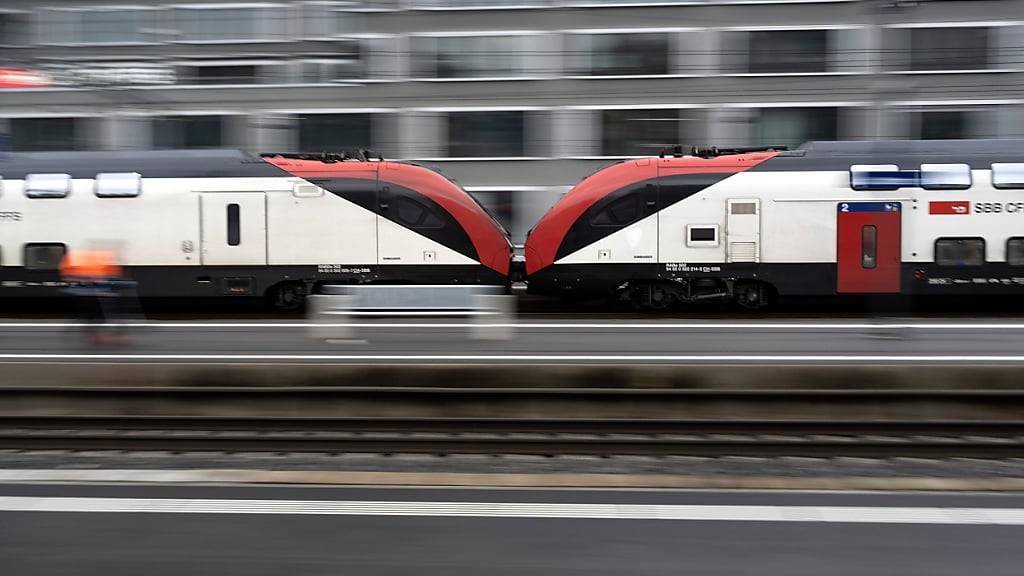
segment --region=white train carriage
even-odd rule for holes
[[[142,297],[267,296],[278,308],[298,307],[304,295],[324,283],[506,284],[512,246],[502,227],[460,187],[434,171],[412,164],[331,156],[316,158],[275,155],[256,158],[235,150],[35,153],[3,155],[0,164],[0,296],[46,296],[60,293],[59,261],[68,250],[102,247],[114,250],[128,275],[137,281]]]
[[[531,231],[525,248],[529,291],[547,294],[615,294],[656,310],[677,301],[732,298],[749,307],[762,306],[770,295],[899,294],[1024,294],[1024,141],[1014,140],[934,141],[811,142],[796,150],[698,150],[696,154],[625,161],[597,172],[568,192]]]

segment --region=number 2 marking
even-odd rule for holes
[[[849,204],[847,203],[841,203],[841,211],[844,212],[848,212],[849,210]]]

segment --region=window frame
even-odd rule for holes
[[[140,173],[134,172],[122,172],[120,173],[97,173],[94,182],[94,195],[98,198],[134,198],[140,196],[142,192],[142,177]],[[135,184],[134,190],[122,192],[117,191],[107,192],[102,191],[103,180],[108,178],[115,179],[115,182],[120,181],[124,177],[133,177]]]
[[[445,227],[446,223],[444,218],[436,212],[434,208],[427,203],[404,194],[397,194],[394,199],[395,209],[395,220],[402,226],[414,230],[439,230]],[[422,210],[422,215],[420,221],[412,223],[401,216],[401,207],[402,203],[415,205]],[[427,225],[431,217],[438,222],[436,225]]]
[[[33,199],[53,199],[66,198],[71,195],[73,187],[73,179],[69,174],[63,173],[32,173],[25,176],[23,187],[23,192],[26,198]],[[45,182],[63,180],[65,185],[63,190],[43,188],[32,188],[30,184],[31,180],[40,180],[40,185]]]
[[[693,248],[712,248],[720,246],[720,228],[719,224],[687,224],[685,229],[686,239],[686,246]],[[692,240],[692,232],[697,229],[712,229],[714,233],[714,240]]]
[[[990,165],[991,175],[991,184],[993,188],[1001,190],[1016,189],[1024,189],[1024,163],[1019,163],[1007,162],[1005,163],[993,163]],[[1013,166],[1017,168],[1021,177],[1018,182],[997,183],[997,172],[1004,170],[1014,170]]]
[[[970,165],[965,163],[953,163],[931,164],[920,164],[919,177],[919,184],[922,189],[929,190],[965,190],[970,189],[973,185],[973,176]],[[966,172],[967,180],[966,184],[946,184],[940,183],[934,184],[929,184],[926,178],[926,174],[937,174],[942,173],[936,170],[929,170],[925,167],[935,168],[940,167],[956,167],[962,169]]]
[[[872,224],[862,225],[861,234],[861,267],[866,270],[873,270],[878,268],[878,255],[877,226]],[[868,248],[870,245],[870,253]]]
[[[940,237],[935,240],[933,246],[933,261],[936,265],[944,267],[960,268],[969,267],[978,267],[982,266],[988,262],[987,257],[987,244],[984,237]],[[977,241],[981,243],[981,253],[982,257],[980,262],[974,263],[948,263],[940,262],[938,257],[939,251],[939,244],[944,241],[956,241],[960,242],[971,241]]]
[[[36,271],[56,271],[60,270],[60,265],[67,253],[67,244],[59,242],[31,242],[23,244],[22,251],[22,267],[27,270]],[[54,267],[43,267],[30,265],[30,260],[28,256],[30,249],[42,247],[59,247],[63,250],[62,254]]]
[[[240,246],[241,242],[241,213],[240,204],[236,202],[225,204],[226,212],[226,242],[228,246],[235,247]]]

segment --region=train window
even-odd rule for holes
[[[862,226],[862,267],[866,269],[874,269],[877,265],[877,229],[875,225]]]
[[[233,203],[227,205],[227,244],[230,246],[236,246],[240,245],[240,208],[239,204]]]
[[[30,174],[26,176],[24,186],[25,195],[30,198],[62,198],[68,196],[71,190],[72,181],[70,175],[66,174]]]
[[[411,198],[404,196],[397,196],[397,218],[399,222],[411,228],[418,229],[435,229],[443,227],[443,222],[433,210],[427,206]]]
[[[112,198],[135,197],[140,196],[142,183],[140,174],[136,173],[101,173],[96,175],[95,182],[95,196],[102,198]]]
[[[972,180],[970,166],[966,164],[922,164],[920,168],[920,186],[925,189],[936,190],[959,190],[971,188]]]
[[[692,247],[713,247],[718,245],[718,225],[687,225],[687,246]]]
[[[1000,189],[1024,188],[1024,163],[993,163],[991,166],[993,187]]]
[[[1024,266],[1024,237],[1016,237],[1014,238],[1010,238],[1007,242],[1007,263],[1012,266]]]
[[[944,266],[979,266],[985,263],[985,241],[981,238],[941,238],[935,241],[935,260],[937,264]]]
[[[853,165],[850,169],[850,185],[853,190],[894,190],[904,187],[919,187],[920,177],[918,171],[902,171],[895,165]]]
[[[29,270],[58,270],[61,262],[66,252],[66,246],[61,243],[29,243],[24,246],[24,267]]]
[[[639,202],[640,198],[639,194],[631,193],[613,201],[591,217],[591,224],[597,226],[625,226],[635,221],[640,214],[640,209]]]

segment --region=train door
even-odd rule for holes
[[[267,265],[266,212],[266,204],[265,193],[200,193],[201,233],[201,264],[206,265]]]
[[[900,293],[901,241],[901,205],[897,202],[845,202],[837,204],[837,293]]]
[[[727,204],[726,232],[727,262],[734,263],[755,263],[760,261],[760,208],[758,199],[728,199]]]

